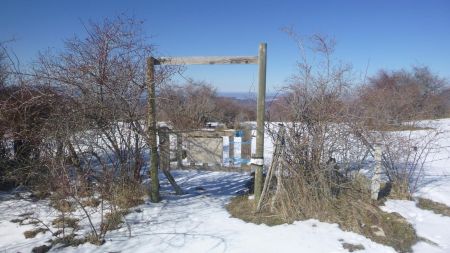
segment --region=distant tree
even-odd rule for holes
[[[216,120],[218,109],[216,102],[216,90],[210,85],[203,83],[190,83],[184,86],[170,85],[163,86],[159,92],[158,109],[161,119],[167,120],[172,124],[175,129],[197,129],[205,126],[206,122]]]
[[[247,121],[252,121],[256,120],[256,101],[252,99],[236,99],[225,97],[218,97],[215,99],[217,108],[217,115],[216,117],[218,121],[225,123],[228,127],[232,128],[237,126],[240,122]]]
[[[401,70],[389,72],[384,70],[380,71],[377,75],[369,79],[369,83],[360,90],[358,106],[354,107],[360,110],[364,110],[367,117],[371,123],[375,120],[381,124],[397,124],[404,120],[434,117],[444,114],[445,108],[445,103],[440,95],[446,84],[445,80],[430,72],[427,67],[415,67],[410,71]]]

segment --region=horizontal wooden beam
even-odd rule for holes
[[[155,60],[155,65],[203,65],[224,64],[258,64],[258,56],[210,56],[208,57],[162,57]]]
[[[184,135],[182,136],[194,138],[196,137],[201,138],[220,138],[224,136],[234,136],[235,132],[234,130],[229,130],[215,131],[211,131],[193,130],[195,131],[190,131],[182,134]]]

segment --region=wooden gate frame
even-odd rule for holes
[[[155,58],[151,57],[147,59],[147,64],[148,112],[147,116],[148,130],[148,144],[151,150],[151,160],[150,175],[152,182],[152,192],[158,192],[154,187],[159,187],[158,168],[159,162],[158,160],[156,134],[157,134],[156,123],[156,108],[155,69],[155,65],[204,65],[227,64],[258,64],[259,68],[258,79],[257,114],[257,119],[256,152],[251,161],[251,167],[255,172],[255,181],[254,190],[256,203],[258,203],[262,191],[263,185],[264,146],[264,132],[265,110],[266,84],[267,48],[267,43],[260,43],[259,48],[258,56],[212,56],[206,57],[202,56],[198,57],[167,57]],[[159,196],[152,196],[159,199]]]

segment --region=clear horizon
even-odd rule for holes
[[[313,2],[285,1],[228,1],[224,2],[206,1],[94,1],[42,1],[8,0],[2,2],[0,13],[0,41],[16,40],[9,44],[23,65],[31,63],[38,53],[48,49],[63,50],[63,41],[75,35],[82,37],[85,32],[82,24],[90,20],[97,21],[123,13],[144,20],[144,32],[152,38],[148,41],[157,46],[158,54],[164,56],[256,55],[259,42],[268,42],[268,59],[267,82],[268,91],[274,91],[286,84],[286,79],[295,72],[295,66],[298,53],[293,42],[287,35],[280,31],[282,27],[293,26],[300,35],[324,34],[335,38],[337,42],[335,58],[353,65],[355,79],[361,78],[367,70],[368,76],[373,75],[381,69],[391,70],[408,69],[413,65],[428,66],[435,73],[445,78],[450,79],[450,34],[448,28],[450,24],[450,1],[379,1],[373,2],[351,1],[318,1]],[[221,92],[243,92],[254,91],[257,84],[257,66],[221,66],[189,66],[183,76],[212,83]],[[183,77],[176,77],[175,80],[183,81]]]

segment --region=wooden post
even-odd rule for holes
[[[169,182],[174,189],[177,195],[179,195],[184,194],[182,190],[176,182],[174,178],[170,172],[170,149],[169,128],[167,127],[161,127],[159,132],[160,150],[160,166],[162,171]]]
[[[169,129],[166,127],[160,127],[158,132],[159,134],[160,157],[160,165],[162,170],[169,170],[170,168],[170,148]]]
[[[180,133],[178,134],[177,135],[177,142],[176,151],[177,165],[179,169],[182,168],[182,158],[183,154],[182,145],[182,134]]]
[[[276,171],[275,173],[279,172],[280,166],[282,166],[280,161],[278,161],[284,159],[280,156],[284,155],[282,153],[284,149],[285,130],[284,126],[280,124],[275,145],[275,149],[274,149],[272,162],[267,172],[266,179],[265,177],[262,193],[259,200],[257,204],[256,211],[257,212],[261,211],[262,206],[263,202],[266,197],[269,190],[269,186],[273,177],[274,171],[275,169]],[[279,173],[276,175],[277,181],[277,189],[275,190],[279,191],[279,184],[282,180]],[[275,194],[274,199],[276,196]]]
[[[263,176],[264,154],[264,141],[265,107],[266,85],[266,72],[267,50],[267,43],[261,43],[259,47],[258,61],[259,69],[259,73],[257,109],[256,149],[256,153],[252,160],[251,169],[255,171],[254,192],[255,198],[255,203],[258,203],[262,193],[263,185]]]
[[[231,135],[228,137],[229,143],[229,162],[231,166],[234,166],[234,137],[235,136]]]
[[[147,118],[147,124],[148,144],[150,148],[151,154],[151,159],[150,170],[149,170],[151,182],[150,191],[150,198],[151,202],[159,202],[160,200],[159,188],[158,165],[158,153],[157,140],[156,117],[156,90],[155,86],[154,65],[154,58],[150,56],[147,60],[147,88],[148,92],[147,105],[148,109]]]
[[[251,156],[251,149],[252,135],[252,131],[251,126],[247,125],[243,127],[243,134],[241,138],[241,168],[246,169],[248,168],[248,163],[250,162]]]
[[[374,173],[371,182],[371,197],[373,200],[377,200],[380,189],[380,178],[382,161],[382,150],[380,145],[375,143],[374,148],[374,156],[375,164]]]

